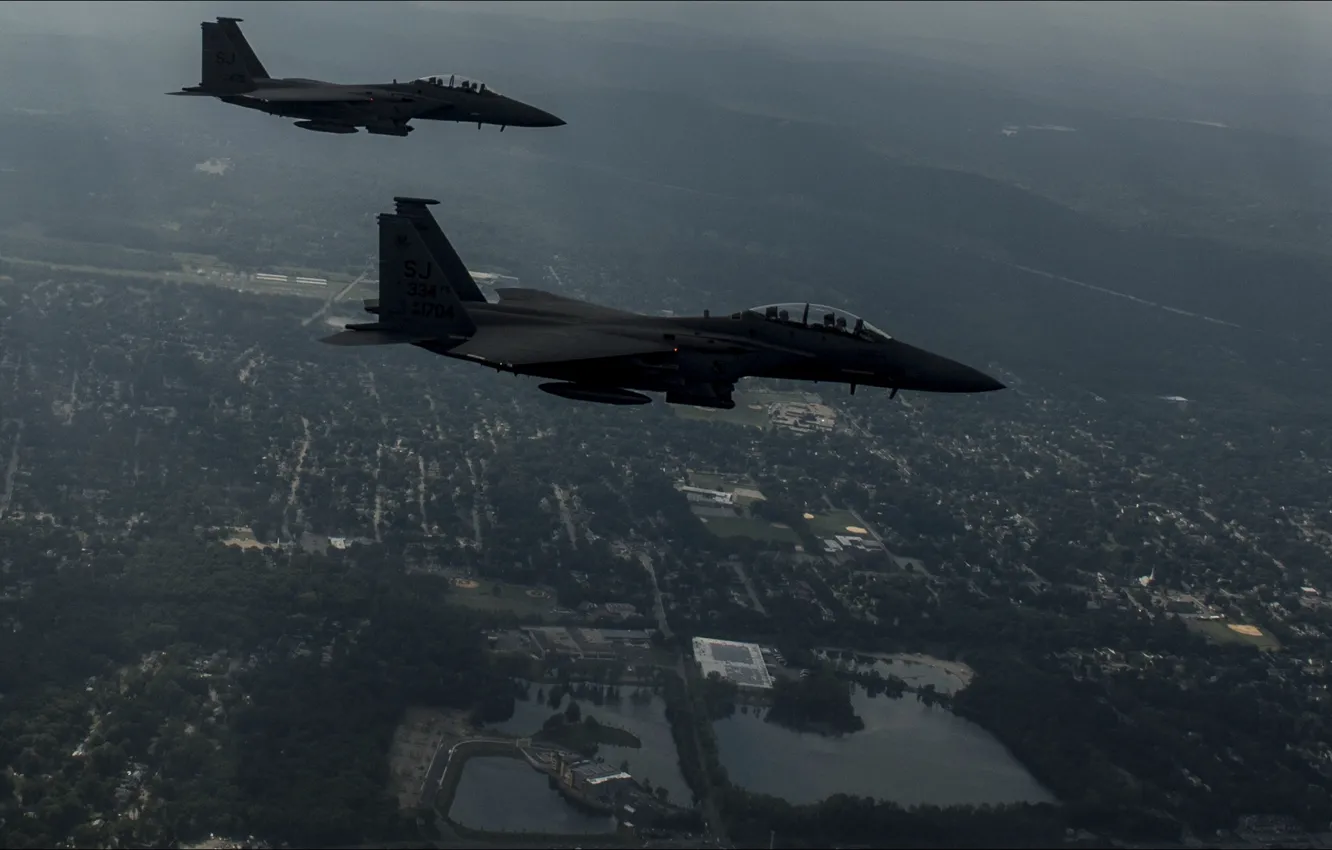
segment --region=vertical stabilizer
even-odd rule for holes
[[[237,48],[220,23],[202,22],[201,90],[210,94],[243,94],[255,90],[254,78],[247,67],[243,52]]]
[[[254,52],[238,26],[242,19],[226,17],[218,17],[217,22],[237,53],[238,59],[250,76],[255,79],[264,80],[271,79],[271,75],[267,71]]]
[[[470,337],[477,329],[450,284],[441,264],[427,246],[411,217],[397,214],[380,214],[379,219],[380,249],[379,326],[414,333],[426,333],[435,338]]]
[[[465,265],[429,210],[427,206],[438,204],[437,200],[403,197],[395,197],[396,214],[411,219],[431,253],[439,264],[446,279],[459,299],[464,302],[486,302],[485,297],[471,276]]]

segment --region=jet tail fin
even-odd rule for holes
[[[468,338],[477,328],[450,283],[443,266],[424,240],[412,218],[397,214],[380,214],[379,219],[380,251],[380,274],[378,308],[379,328],[411,334],[423,334],[431,338]]]
[[[217,22],[202,22],[201,91],[211,94],[243,94],[256,89],[255,79],[268,79],[267,73],[252,51],[236,23],[238,19],[219,18]]]
[[[218,17],[217,22],[236,50],[238,58],[250,75],[256,79],[272,79],[270,75],[249,44],[238,25],[243,19],[230,17]]]
[[[405,197],[394,197],[396,214],[412,221],[430,252],[439,264],[443,274],[459,299],[464,302],[486,302],[486,298],[471,276],[465,265],[427,207],[440,203],[432,199]]]

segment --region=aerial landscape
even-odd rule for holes
[[[338,3],[0,5],[0,455],[0,845],[7,847],[1332,847],[1332,359],[1325,332],[1332,305],[1332,113],[1326,96],[1332,16],[1319,4],[1160,4]],[[828,305],[828,328],[866,326],[972,369],[1004,391],[932,392],[821,375],[744,376],[720,403],[600,404],[618,384],[598,365],[540,393],[541,369],[503,369],[525,329],[507,326],[482,365],[439,356],[416,325],[386,325],[384,243],[443,263],[419,215],[433,216],[465,261],[471,316],[534,290],[669,328],[694,317],[790,318],[757,306]],[[257,109],[167,96],[199,71],[200,30],[236,17],[279,81],[485,79],[561,123],[525,131],[425,119],[407,133],[302,128]],[[335,347],[319,341],[364,324],[412,344]]]

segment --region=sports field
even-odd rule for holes
[[[735,537],[743,537],[762,542],[785,543],[799,543],[799,536],[789,527],[778,526],[764,520],[738,517],[717,517],[707,518],[699,517],[709,531],[716,536],[724,538]]]
[[[717,422],[766,429],[770,423],[770,417],[766,405],[752,399],[751,393],[737,392],[733,394],[736,405],[732,410],[723,410],[682,405],[674,405],[673,409],[677,416],[691,420]]]
[[[840,510],[832,510],[827,512],[804,517],[814,535],[821,538],[831,537],[837,535],[850,535],[866,537],[870,537],[867,529],[860,525],[860,521],[850,511]]]
[[[559,604],[549,591],[527,586],[480,579],[455,578],[451,579],[449,601],[477,610],[511,613],[522,618],[543,617]],[[499,596],[494,592],[498,586]]]
[[[1245,643],[1256,646],[1263,651],[1274,651],[1280,648],[1279,641],[1270,634],[1256,626],[1232,623],[1215,620],[1187,620],[1186,623],[1189,628],[1215,643]]]
[[[700,472],[688,470],[688,481],[690,486],[717,491],[726,491],[729,483],[726,476],[711,472]]]

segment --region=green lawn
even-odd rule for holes
[[[738,487],[757,489],[757,485],[749,476],[741,474],[730,475],[716,472],[701,472],[688,470],[688,479],[691,486],[718,491],[729,492]]]
[[[553,594],[543,598],[532,598],[526,591],[535,589],[527,586],[477,579],[479,586],[474,589],[452,586],[449,590],[449,601],[477,610],[496,612],[507,612],[525,618],[543,617],[558,604]],[[496,597],[494,590],[497,585],[501,594]]]
[[[820,538],[848,534],[848,526],[867,527],[862,525],[850,511],[840,510],[834,510],[823,513],[815,514],[814,518],[806,521],[813,533]]]
[[[1212,620],[1187,620],[1186,625],[1192,630],[1215,643],[1245,643],[1256,646],[1262,651],[1275,651],[1281,647],[1275,637],[1264,631],[1259,635],[1249,635],[1233,630],[1227,622]]]
[[[775,526],[763,520],[735,517],[706,518],[700,517],[709,531],[716,536],[724,538],[733,537],[743,537],[762,542],[789,543],[799,543],[799,537],[792,529]]]
[[[808,394],[800,392],[769,390],[752,390],[745,393],[750,403],[774,404],[779,403],[804,403],[806,395],[813,395],[817,398],[816,394]]]
[[[759,391],[739,391],[732,394],[736,405],[732,410],[723,410],[694,407],[686,405],[676,405],[672,408],[676,414],[683,418],[700,421],[716,421],[765,429],[769,426],[770,418],[766,405],[780,401],[791,394],[776,394]]]
[[[690,486],[717,491],[721,491],[726,487],[727,483],[725,476],[715,473],[701,472],[697,472],[690,470],[688,474],[689,482]]]

